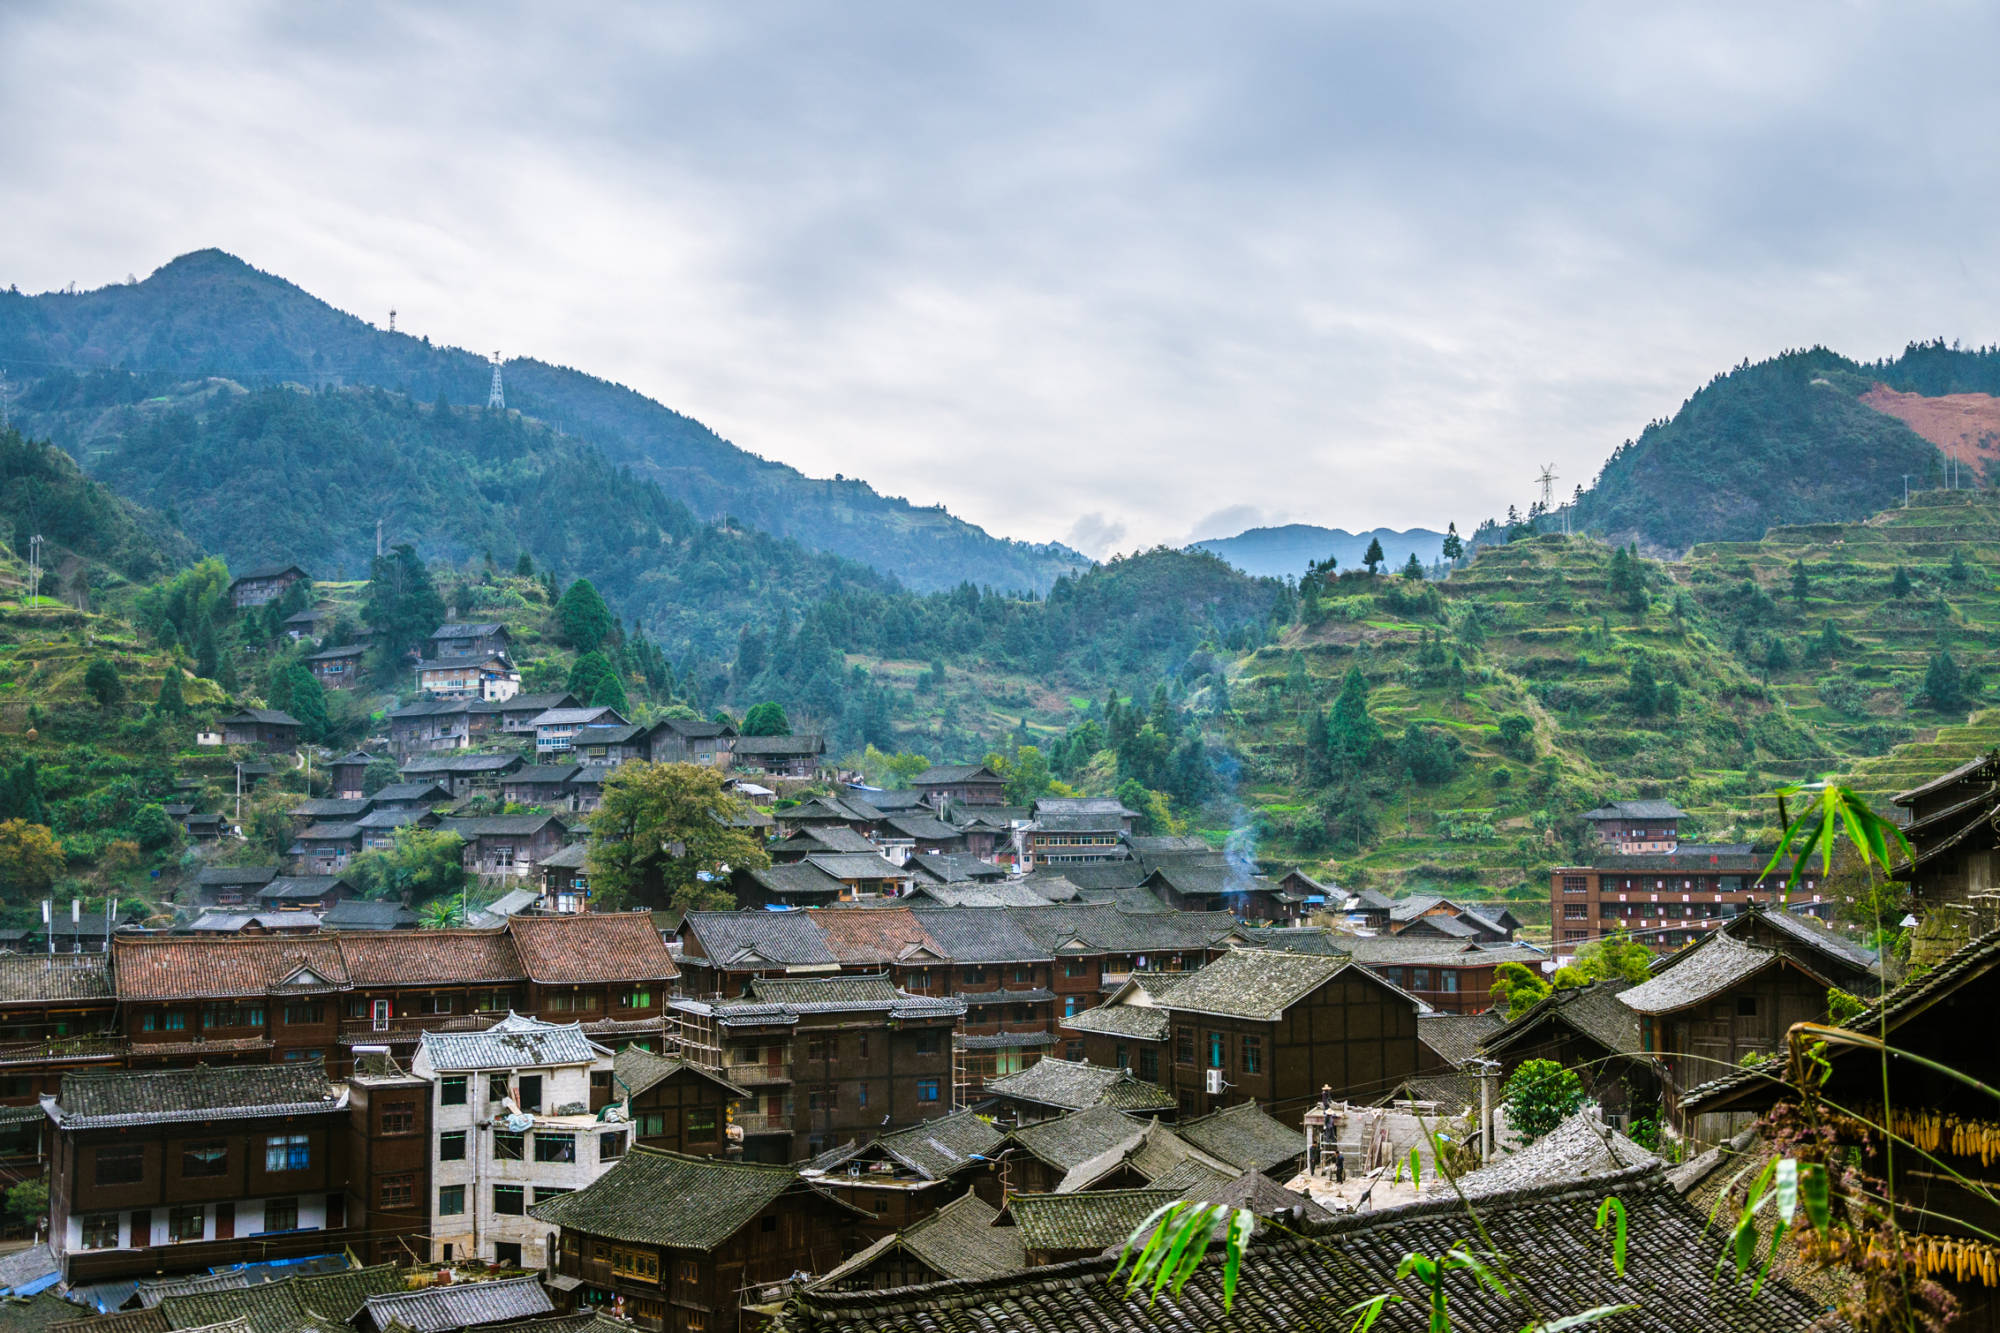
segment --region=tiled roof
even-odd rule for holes
[[[1461,1177],[1455,1182],[1458,1191],[1476,1197],[1534,1187],[1578,1183],[1617,1174],[1639,1166],[1658,1166],[1661,1160],[1611,1127],[1599,1123],[1590,1111],[1576,1113],[1538,1140]],[[1451,1191],[1452,1182],[1439,1181],[1428,1187],[1434,1193]]]
[[[315,798],[302,801],[287,812],[295,817],[319,819],[354,817],[365,813],[373,803],[368,799]]]
[[[987,1082],[988,1093],[1070,1110],[1104,1107],[1135,1111],[1173,1108],[1174,1099],[1155,1084],[1143,1082],[1122,1071],[1046,1056],[1030,1068]]]
[[[767,892],[778,896],[815,895],[836,898],[847,889],[843,883],[809,862],[801,861],[785,864],[777,864],[743,872]]]
[[[893,1250],[901,1249],[934,1271],[948,1278],[969,1279],[993,1278],[1021,1271],[1027,1266],[1018,1228],[994,1226],[999,1210],[969,1192],[901,1231],[882,1238],[818,1279],[814,1286],[834,1287],[859,1274]]]
[[[445,818],[439,823],[439,831],[456,833],[468,841],[484,836],[533,836],[552,824],[560,830],[567,830],[567,825],[553,814],[536,814]]]
[[[1034,906],[1050,901],[1026,883],[994,881],[943,883],[919,881],[909,896],[932,905],[956,908],[982,908]]]
[[[1332,955],[1344,955],[1348,952],[1338,945],[1326,929],[1314,927],[1245,927],[1242,932],[1250,942],[1258,947],[1305,954]]]
[[[852,828],[835,824],[807,826],[772,846],[774,850],[798,854],[839,853],[871,855],[881,853],[878,845]]]
[[[335,937],[187,939],[153,935],[135,936],[120,933],[112,938],[112,977],[118,998],[124,1002],[265,996],[289,977],[308,975],[319,978],[325,989],[344,988],[349,982],[348,967]]]
[[[940,765],[931,767],[911,780],[912,787],[956,784],[974,780],[985,783],[1003,783],[1003,779],[983,765]]]
[[[1011,914],[989,910],[936,908],[915,908],[913,914],[946,955],[955,962],[970,963],[1048,962],[1052,960],[1051,952],[1037,943]]]
[[[417,1059],[426,1060],[432,1070],[442,1072],[580,1065],[592,1063],[601,1053],[584,1035],[578,1023],[555,1025],[510,1014],[507,1019],[484,1032],[424,1032],[420,1035]]]
[[[866,854],[812,853],[806,860],[833,877],[840,880],[907,879],[912,876],[910,872],[892,862],[878,852],[871,852]]]
[[[297,835],[301,842],[348,842],[359,838],[360,826],[355,822],[319,822],[304,829]]]
[[[0,1300],[0,1333],[40,1333],[57,1323],[70,1321],[88,1312],[87,1308],[59,1296],[52,1291],[44,1290],[24,1299],[11,1296]]]
[[[613,1066],[618,1085],[628,1098],[636,1098],[660,1083],[682,1071],[691,1072],[719,1086],[734,1096],[747,1099],[752,1095],[724,1079],[712,1070],[675,1058],[656,1054],[636,1045],[627,1045],[616,1052]]]
[[[448,1333],[452,1330],[509,1322],[553,1313],[554,1307],[538,1276],[532,1275],[516,1279],[436,1285],[417,1290],[370,1296],[364,1306],[364,1325],[383,1333],[398,1327],[421,1333]]]
[[[966,1005],[960,1000],[917,996],[896,988],[885,973],[814,978],[756,978],[751,982],[754,1002],[760,1006],[777,1006],[794,1013],[861,1011],[885,1011],[896,1017],[943,1017],[963,1014]]]
[[[976,1163],[974,1158],[991,1158],[1005,1135],[970,1111],[962,1111],[879,1136],[870,1147],[881,1151],[928,1180],[941,1180]]]
[[[642,1146],[634,1148],[612,1168],[585,1188],[530,1207],[532,1217],[595,1237],[682,1249],[709,1250],[722,1243],[788,1189],[802,1187],[793,1167],[694,1157]]]
[[[1248,1208],[1260,1217],[1283,1216],[1297,1210],[1296,1216],[1307,1222],[1330,1222],[1337,1216],[1305,1195],[1289,1190],[1262,1172],[1252,1169],[1220,1182],[1198,1177],[1183,1184],[1184,1177],[1164,1177],[1151,1183],[1157,1188],[1171,1188],[1181,1184],[1184,1189],[1182,1199],[1230,1208]]]
[[[1245,1102],[1176,1127],[1177,1134],[1202,1150],[1241,1169],[1271,1170],[1305,1153],[1305,1134],[1273,1118],[1254,1102]]]
[[[1060,1018],[1059,1025],[1066,1031],[1097,1034],[1141,1040],[1157,1041],[1166,1040],[1171,1026],[1170,1014],[1163,1008],[1130,1004],[1106,1004],[1083,1010],[1076,1014]]]
[[[1418,1015],[1418,1037],[1420,1044],[1430,1049],[1447,1065],[1455,1066],[1478,1055],[1481,1042],[1502,1029],[1504,1019],[1493,1013],[1469,1014],[1434,1013]]]
[[[37,1002],[55,1000],[107,999],[112,995],[108,972],[108,955],[100,954],[0,954],[0,1004]]]
[[[260,886],[268,882],[276,876],[278,868],[274,866],[210,866],[197,870],[195,878],[197,884],[205,887],[228,886]]]
[[[432,983],[442,985],[458,983],[516,981],[525,976],[508,928],[492,930],[420,930],[347,934],[336,937],[355,987]]]
[[[1239,1330],[1345,1329],[1351,1306],[1402,1286],[1393,1274],[1408,1253],[1442,1254],[1467,1234],[1465,1208],[1454,1196],[1372,1211],[1302,1228],[1302,1237],[1270,1236],[1253,1244],[1245,1260],[1232,1314],[1221,1308],[1222,1247],[1212,1248],[1180,1295],[1162,1293],[1156,1302],[1127,1298],[1120,1282],[1107,1281],[1118,1260],[1106,1256],[1000,1278],[866,1292],[805,1291],[787,1303],[772,1333],[881,1333],[920,1328],[926,1333],[1071,1333],[1131,1333],[1160,1328]],[[1666,1186],[1658,1172],[1641,1168],[1579,1187],[1558,1185],[1489,1196],[1481,1202],[1481,1244],[1506,1255],[1513,1278],[1504,1295],[1470,1282],[1451,1290],[1453,1327],[1469,1330],[1512,1330],[1601,1306],[1637,1306],[1606,1325],[1647,1331],[1702,1330],[1706,1333],[1795,1333],[1820,1321],[1824,1306],[1782,1281],[1772,1281],[1751,1301],[1748,1278],[1712,1276],[1719,1240],[1703,1215]],[[1625,1204],[1631,1238],[1622,1275],[1607,1260],[1593,1223],[1605,1194],[1614,1192]],[[1390,1306],[1378,1327],[1408,1330],[1424,1328],[1423,1305]]]
[[[378,789],[370,799],[376,805],[388,802],[406,802],[422,800],[429,797],[439,801],[450,800],[449,792],[440,784],[428,780],[390,784]]]
[[[269,725],[298,727],[302,725],[298,720],[282,710],[263,708],[244,708],[224,719],[225,723],[231,722],[248,721]]]
[[[1009,1140],[1049,1166],[1065,1173],[1088,1160],[1129,1141],[1144,1129],[1146,1122],[1113,1107],[1099,1106],[1016,1128],[1009,1135]]]
[[[257,892],[256,897],[269,900],[310,899],[320,898],[347,882],[343,877],[336,875],[279,876]]]
[[[1135,819],[1139,817],[1137,812],[1131,810],[1115,797],[1041,797],[1032,802],[1031,811],[1037,819],[1047,815],[1085,814],[1092,815],[1112,815],[1122,818]]]
[[[1866,971],[1878,972],[1880,964],[1876,955],[1862,945],[1831,929],[1814,917],[1784,910],[1770,910],[1760,904],[1724,923],[1722,931],[1741,936],[1754,924],[1762,924],[1809,949],[1822,953],[1839,963]]]
[[[242,1268],[148,1280],[141,1280],[137,1283],[136,1294],[143,1307],[150,1309],[157,1307],[166,1297],[245,1288],[252,1284],[250,1275]]]
[[[793,736],[747,737],[739,736],[732,742],[731,750],[734,755],[752,758],[763,757],[795,757],[820,755],[825,749],[824,739],[817,735],[797,735]]]
[[[345,1325],[372,1295],[405,1289],[404,1273],[392,1263],[328,1273],[304,1275],[238,1289],[166,1297],[160,1306],[174,1330],[190,1330],[236,1319],[246,1320],[254,1333],[290,1333],[318,1322]]]
[[[33,1244],[0,1257],[0,1291],[17,1292],[24,1287],[35,1286],[60,1275],[61,1266],[46,1242]]]
[[[431,812],[420,809],[389,809],[369,811],[355,821],[356,828],[365,831],[385,829],[392,830],[416,824],[423,824],[432,817]]]
[[[1288,1006],[1322,986],[1348,966],[1348,959],[1249,949],[1235,951],[1208,965],[1162,1000],[1171,1010],[1256,1019],[1276,1019]]]
[[[133,1310],[115,1312],[68,1320],[49,1325],[49,1333],[167,1333],[171,1327],[164,1312],[154,1308],[146,1307]]]
[[[521,766],[526,762],[519,753],[491,754],[468,753],[452,755],[414,756],[402,762],[398,771],[406,777],[411,774],[442,773],[458,774],[496,772]]]
[[[1585,813],[1582,817],[1587,820],[1607,820],[1616,818],[1649,819],[1676,819],[1688,817],[1686,813],[1668,801],[1655,799],[1613,801],[1604,806]]]
[[[701,945],[700,953],[719,966],[756,965],[751,959],[763,960],[763,964],[778,966],[831,965],[838,962],[816,922],[805,912],[688,912],[682,926]]]
[[[322,915],[321,925],[328,930],[381,930],[416,926],[420,919],[414,911],[395,902],[349,898],[337,903]]]
[[[1672,964],[1642,983],[1623,992],[1620,999],[1626,1006],[1641,1014],[1659,1014],[1680,1011],[1721,994],[1767,968],[1787,960],[1775,951],[1744,944],[1728,934],[1719,932],[1710,934],[1675,958]]]
[[[917,813],[900,813],[885,815],[882,821],[886,826],[902,836],[922,841],[953,841],[963,836],[960,830],[927,814]]]
[[[1485,1040],[1489,1051],[1505,1050],[1525,1040],[1546,1021],[1569,1027],[1613,1053],[1636,1054],[1641,1050],[1639,1017],[1621,997],[1633,988],[1633,984],[1622,979],[1600,981],[1588,987],[1556,989],[1522,1014],[1519,1018],[1492,1031]],[[1420,1022],[1420,1037],[1424,1029],[1425,1020]]]
[[[1024,1194],[1011,1196],[1004,1213],[1012,1219],[1026,1250],[1100,1250],[1122,1245],[1134,1228],[1156,1209],[1177,1199],[1175,1191],[1146,1189],[1142,1190],[1088,1191],[1065,1194]]]
[[[1205,949],[1218,944],[1239,930],[1237,921],[1227,912],[1127,913],[1111,903],[1098,904],[1063,904],[1007,909],[1008,915],[1044,948],[1052,951],[1076,941],[1088,949],[1124,953],[1169,953]]]
[[[1474,1076],[1452,1072],[1410,1076],[1377,1099],[1375,1105],[1386,1106],[1398,1101],[1415,1101],[1435,1104],[1443,1116],[1458,1116],[1479,1100],[1478,1080]]]
[[[200,1121],[336,1111],[345,1103],[327,1078],[322,1062],[318,1058],[270,1065],[199,1066],[189,1069],[137,1070],[64,1073],[52,1113],[59,1124],[74,1129],[142,1124],[160,1121]]]
[[[813,908],[810,914],[843,967],[900,963],[921,952],[945,959],[950,955],[927,931],[919,918],[907,907]]]
[[[508,929],[527,977],[540,984],[583,984],[591,982],[665,980],[679,973],[663,940],[645,912],[615,912],[513,917]]]

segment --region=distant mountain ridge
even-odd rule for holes
[[[1252,576],[1298,578],[1311,562],[1334,556],[1340,569],[1360,568],[1370,541],[1380,541],[1388,568],[1400,567],[1413,552],[1427,567],[1441,558],[1442,533],[1420,527],[1402,531],[1380,528],[1358,533],[1306,524],[1253,528],[1231,537],[1193,542],[1193,548],[1210,552]]]
[[[188,379],[216,374],[245,384],[366,385],[404,392],[417,401],[484,405],[491,369],[484,356],[380,329],[220,250],[203,250],[176,258],[143,281],[74,294],[0,291],[0,361],[17,381],[51,373],[118,367]],[[816,479],[732,445],[698,422],[631,390],[575,370],[522,357],[503,366],[509,407],[559,425],[711,522],[726,517],[893,575],[915,591],[937,590],[962,583],[1046,592],[1062,574],[1090,567],[1090,559],[1060,544],[1031,544],[997,537],[942,510],[882,495],[863,481]]]

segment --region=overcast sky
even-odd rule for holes
[[[1861,358],[1892,354],[1913,337],[1996,340],[2000,22],[1991,6],[1756,5],[1677,10],[1624,6],[1083,4],[339,5],[13,3],[0,5],[0,284],[94,287],[216,245],[364,317],[454,344],[573,365],[641,389],[748,448],[822,476],[839,471],[1023,539],[1065,539],[1092,553],[1225,534],[1257,523],[1462,527],[1532,497],[1539,464],[1586,483],[1609,450],[1736,362],[1817,341]]]

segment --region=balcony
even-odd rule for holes
[[[0,1067],[46,1064],[58,1064],[91,1060],[114,1060],[127,1054],[128,1044],[121,1038],[102,1035],[89,1035],[0,1044]]]
[[[793,1081],[787,1065],[774,1067],[764,1062],[752,1064],[728,1064],[721,1070],[722,1076],[728,1081],[740,1087],[753,1087],[790,1085]]]
[[[62,1257],[65,1280],[76,1285],[134,1277],[149,1277],[168,1272],[180,1273],[244,1263],[305,1257],[338,1250],[352,1233],[344,1230],[326,1231],[318,1228],[263,1237],[178,1243],[148,1247],[71,1251]]]
[[[375,1044],[415,1044],[423,1032],[482,1032],[507,1015],[507,1011],[483,1011],[478,1013],[398,1016],[379,1024],[371,1018],[341,1020],[338,1031],[338,1042],[344,1046]]]
[[[788,1136],[794,1134],[793,1117],[785,1114],[751,1113],[739,1113],[733,1117],[733,1122],[747,1136],[780,1134]]]

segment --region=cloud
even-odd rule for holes
[[[1104,558],[1114,553],[1114,548],[1126,531],[1124,523],[1107,519],[1102,513],[1092,512],[1078,517],[1062,539],[1066,544],[1093,557]]]
[[[1194,523],[1180,545],[1189,545],[1200,541],[1234,536],[1251,528],[1271,525],[1274,520],[1259,506],[1247,504],[1237,504],[1222,507],[1208,514]]]
[[[201,246],[218,245],[355,313],[455,344],[579,366],[655,396],[748,448],[822,476],[841,471],[1022,538],[1096,532],[1102,545],[1170,542],[1232,509],[1355,529],[1472,523],[1533,498],[1536,468],[1553,459],[1565,488],[1589,480],[1610,450],[1726,366],[1813,342],[1872,358],[1924,336],[1996,341],[2000,164],[1983,140],[2000,104],[1989,70],[2000,10],[1853,5],[1834,24],[1808,5],[1625,8],[1549,3],[1492,11],[1361,4],[945,7],[777,3],[544,7],[36,4],[0,5],[1,284],[98,286]]]

